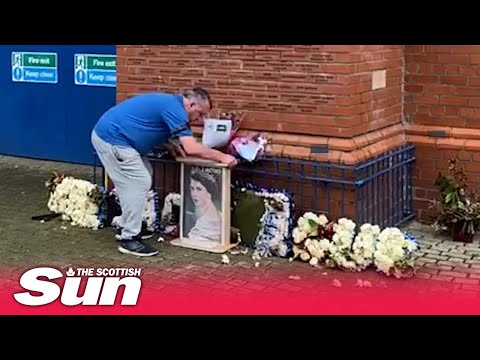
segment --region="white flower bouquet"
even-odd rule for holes
[[[334,234],[334,224],[329,222],[328,218],[324,214],[318,215],[312,212],[308,212],[298,219],[297,224],[292,233],[293,241],[293,254],[294,258],[298,257],[303,261],[308,262],[314,267],[322,261],[328,261],[332,250],[332,238]]]
[[[388,275],[393,275],[398,278],[403,277],[411,277],[414,273],[414,254],[418,247],[415,239],[397,228],[388,228],[381,231],[380,226],[365,223],[357,230],[357,224],[348,218],[341,218],[336,223],[330,222],[324,214],[318,215],[309,211],[299,218],[292,234],[293,240],[293,259],[297,258],[314,266],[322,264],[328,267],[334,267],[348,271],[362,271],[373,265],[378,271]]]
[[[414,253],[418,248],[417,243],[413,240],[406,237],[404,233],[397,228],[386,228],[379,234],[374,255],[374,263],[378,271],[390,276],[391,274],[397,278],[410,277],[414,275]]]
[[[354,241],[356,224],[352,220],[345,218],[340,218],[334,226],[334,234],[332,238],[332,242],[330,258],[331,258],[336,266],[344,270],[355,271],[357,270],[357,265],[353,258],[352,246]]]
[[[98,229],[101,224],[98,216],[99,208],[102,197],[102,193],[99,187],[86,180],[76,179],[72,177],[67,177],[62,174],[60,175],[55,173],[53,178],[46,182],[45,185],[49,190],[49,197],[47,205],[50,211],[62,215],[62,220],[66,221],[70,221],[73,226],[78,226],[87,228]]]
[[[366,223],[361,226],[360,230],[356,236],[352,246],[352,258],[355,262],[359,270],[363,270],[369,267],[373,263],[376,246],[379,234],[380,234],[380,227],[377,225],[373,225]]]
[[[179,232],[179,213],[174,209],[179,209],[181,205],[181,194],[175,192],[171,192],[165,197],[163,206],[161,211],[160,218],[160,224],[161,232],[165,235],[178,236]]]
[[[151,189],[147,192],[147,197],[142,217],[143,226],[145,226],[146,230],[153,232],[158,232],[161,227],[161,215],[159,209],[159,199],[158,194],[155,190]],[[110,196],[113,197],[115,202],[118,206],[118,211],[115,211],[115,215],[112,219],[111,226],[118,227],[120,223],[121,214],[122,212],[119,199],[115,187],[110,192]]]

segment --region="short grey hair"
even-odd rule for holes
[[[183,96],[188,99],[194,99],[208,102],[210,109],[214,108],[213,107],[213,104],[210,96],[208,92],[204,89],[200,87],[195,87],[195,88],[187,90],[183,93]]]

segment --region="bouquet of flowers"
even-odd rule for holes
[[[54,173],[54,176],[44,184],[49,189],[49,199],[47,205],[50,211],[62,215],[62,220],[66,221],[70,221],[73,226],[78,226],[87,228],[98,229],[100,225],[100,221],[98,217],[99,208],[102,198],[102,191],[99,187],[86,180],[76,179],[73,177],[66,177],[62,174]]]
[[[334,234],[332,238],[332,245],[330,248],[330,257],[337,266],[343,269],[353,271],[357,271],[357,264],[354,259],[352,248],[354,243],[356,223],[351,220],[346,218],[340,218],[334,226]]]
[[[360,228],[360,232],[356,235],[352,248],[352,257],[355,262],[360,270],[363,270],[369,267],[373,262],[374,254],[379,234],[380,234],[380,227],[377,225],[372,225],[368,223],[364,223]]]
[[[319,215],[308,212],[298,219],[297,224],[292,234],[294,245],[293,249],[294,257],[315,266],[321,263],[328,267],[336,267],[349,271],[362,271],[373,265],[381,272],[387,275],[393,275],[398,278],[403,277],[411,277],[414,273],[414,253],[418,248],[415,238],[397,228],[388,228],[381,231],[380,226],[367,223],[360,226],[358,233],[356,223],[347,218],[341,218],[336,223],[330,222],[324,214]]]
[[[65,177],[66,176],[62,173],[53,172],[53,174],[50,179],[49,179],[45,182],[45,186],[48,190],[49,195],[53,193],[55,190],[56,186],[62,182]]]
[[[245,160],[251,162],[255,161],[259,159],[263,156],[266,151],[268,141],[265,135],[261,133],[251,136],[246,136],[234,137],[229,144],[228,148],[228,152],[233,156],[237,158]]]
[[[167,235],[178,236],[179,232],[178,225],[179,227],[180,216],[179,211],[181,204],[181,194],[173,192],[167,195],[164,200],[164,204],[161,212],[160,221],[160,227],[162,230],[163,234]]]
[[[386,228],[379,234],[376,246],[376,250],[374,254],[374,263],[378,271],[390,276],[391,274],[397,278],[408,277],[413,276],[414,270],[414,258],[413,256],[418,247],[416,242],[407,236],[397,228]]]
[[[328,218],[324,214],[318,215],[312,212],[308,212],[298,219],[297,224],[292,233],[294,245],[293,248],[293,254],[294,258],[299,257],[302,261],[309,262],[312,266],[316,266],[321,261],[325,261],[328,266],[332,261],[329,257],[333,250],[333,245],[332,240],[334,233],[334,224],[329,222]]]
[[[245,114],[240,112],[232,111],[230,112],[223,112],[218,114],[217,118],[222,121],[226,120],[231,122],[231,130],[225,147],[220,150],[227,152],[238,159],[250,162],[257,161],[265,154],[268,141],[264,133],[258,133],[254,135],[240,136],[237,134],[245,118]]]
[[[143,224],[148,231],[155,232],[159,231],[161,224],[161,220],[159,214],[159,200],[157,192],[151,189],[147,194],[147,199],[142,216]],[[111,222],[111,225],[116,227],[119,226],[119,220],[122,212],[121,211],[120,202],[116,193],[116,189],[113,189],[109,194],[114,197],[115,201],[117,204],[118,211],[113,218]]]

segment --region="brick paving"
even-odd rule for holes
[[[459,289],[458,293],[467,293],[477,291],[480,287],[480,244],[477,236],[472,244],[465,244],[451,241],[447,235],[435,233],[428,225],[421,224],[414,222],[404,227],[417,237],[421,245],[421,249],[416,260],[417,270],[417,278],[421,278],[441,282],[453,284],[455,288]]]
[[[46,265],[66,269],[70,266],[79,267],[142,267],[144,275],[152,275],[149,286],[153,289],[169,291],[184,295],[196,287],[207,289],[213,293],[248,295],[258,293],[294,293],[315,294],[334,290],[333,280],[340,281],[343,289],[356,290],[354,285],[358,279],[369,280],[373,288],[382,289],[394,283],[407,291],[414,290],[419,292],[448,291],[468,295],[477,295],[480,288],[480,245],[477,238],[473,244],[461,244],[450,241],[446,236],[433,234],[429,227],[414,222],[405,227],[417,237],[422,248],[417,259],[418,271],[414,279],[396,280],[371,271],[351,273],[319,267],[314,268],[302,262],[276,258],[262,260],[258,268],[248,255],[229,255],[231,261],[229,265],[222,264],[220,255],[174,247],[166,242],[158,242],[154,239],[147,241],[161,251],[158,256],[150,258],[138,258],[121,254],[117,251],[112,230],[108,228],[96,231],[74,227],[57,219],[42,223],[30,219],[32,215],[47,213],[47,197],[44,182],[54,170],[91,181],[92,167],[0,156],[0,200],[0,268],[7,269],[10,274],[17,274],[32,266]]]

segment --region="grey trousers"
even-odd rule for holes
[[[109,178],[115,187],[122,211],[122,214],[117,225],[123,228],[121,235],[122,240],[129,240],[133,237],[140,234],[142,225],[143,215],[147,200],[147,196],[152,184],[153,169],[149,161],[146,157],[142,156],[134,148],[119,146],[110,144],[101,139],[94,131],[92,131],[91,140],[93,146]]]

